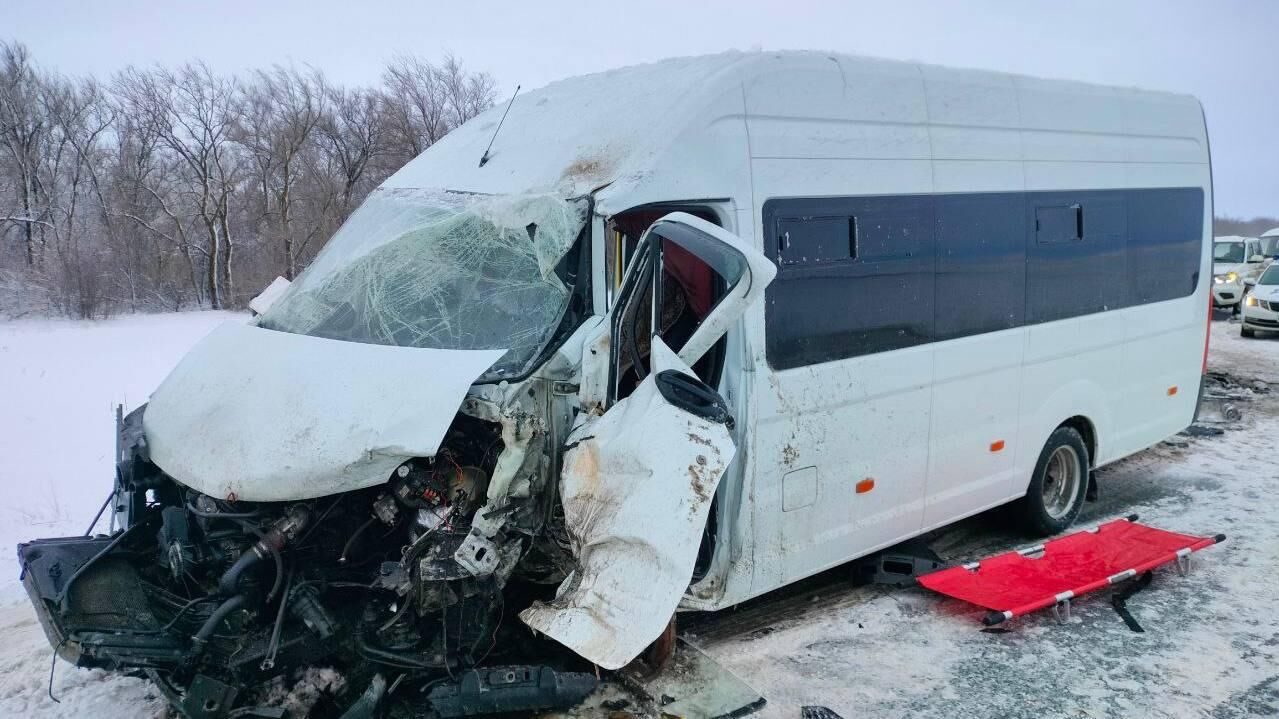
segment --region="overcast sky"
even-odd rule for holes
[[[395,53],[414,52],[433,60],[451,51],[472,68],[493,73],[504,96],[518,83],[528,90],[559,78],[667,57],[739,49],[819,49],[1191,93],[1199,97],[1206,109],[1213,152],[1217,214],[1279,216],[1279,2],[1264,0],[1063,1],[911,2],[712,1],[708,0],[651,3],[632,1],[416,2],[337,2],[326,0],[109,1],[7,0],[0,12],[0,37],[27,43],[41,66],[67,73],[94,73],[103,77],[129,64],[173,64],[200,57],[217,70],[234,71],[291,62],[316,66],[346,84],[375,84],[383,62]]]

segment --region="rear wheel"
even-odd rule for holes
[[[1020,517],[1026,529],[1037,536],[1048,536],[1062,532],[1072,524],[1078,516],[1084,503],[1088,485],[1089,454],[1086,445],[1078,431],[1070,427],[1059,427],[1050,436],[1037,462],[1027,493],[1020,502]]]

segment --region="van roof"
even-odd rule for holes
[[[1260,237],[1266,238],[1267,237],[1279,237],[1279,227],[1275,227],[1261,234]]]
[[[495,138],[507,102],[500,102],[447,135],[385,182],[388,187],[434,188],[483,193],[555,192],[564,196],[580,196],[609,184],[626,186],[644,182],[665,156],[704,152],[707,144],[731,140],[726,120],[769,116],[818,117],[840,103],[857,106],[855,122],[902,123],[890,114],[913,102],[923,114],[903,122],[923,126],[950,109],[948,100],[974,98],[973,88],[1014,89],[1026,98],[1015,127],[1041,129],[1046,133],[1077,132],[1198,140],[1188,152],[1206,154],[1201,111],[1197,101],[1187,96],[981,71],[962,71],[914,63],[805,51],[778,52],[734,52],[666,60],[565,79],[517,96]],[[917,101],[900,102],[901,86],[920,80],[935,85],[940,96],[930,113],[922,90]],[[962,110],[981,124],[979,101]],[[490,161],[482,169],[478,163],[491,139]]]

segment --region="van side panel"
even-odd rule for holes
[[[766,334],[756,338],[756,430],[751,437],[756,474],[755,501],[756,594],[847,559],[852,547],[872,546],[918,530],[922,517],[928,454],[917,449],[928,442],[933,363],[930,345],[780,371],[770,370],[764,351]],[[931,193],[932,168],[922,79],[915,67],[896,63],[813,57],[805,68],[757,75],[745,86],[756,218],[761,219],[766,198]],[[761,223],[756,239],[768,255],[776,257],[778,239]],[[814,304],[814,313],[847,313],[848,307]],[[857,494],[858,484],[873,480],[874,489]],[[786,493],[793,499],[782,512]]]
[[[1104,464],[1160,441],[1189,424],[1194,413],[1207,316],[1211,194],[1205,130],[1200,109],[1192,98],[977,72],[918,66],[915,79],[856,59],[839,58],[840,83],[813,57],[811,67],[755,76],[745,86],[757,242],[782,270],[751,326],[755,372],[751,444],[756,562],[752,596],[1023,495],[1047,435],[1064,420],[1081,416],[1096,436],[1095,464]],[[839,255],[840,200],[904,195],[933,197],[934,240],[933,327],[929,342],[894,345],[891,337],[848,337],[872,344],[841,352],[801,346],[808,328],[841,324],[838,316],[811,320],[793,313],[851,313],[861,290],[849,284],[848,296],[813,285],[820,302],[804,305],[805,289],[794,278],[853,277],[852,270],[798,270],[785,255],[789,225],[777,222],[785,200],[818,200],[804,216],[822,237],[806,238],[819,261],[856,263],[857,229],[847,256]],[[875,74],[892,74],[880,117]],[[819,77],[823,93],[801,93],[807,72]],[[777,363],[774,350],[818,353]],[[1160,244],[1170,232],[1181,238],[1169,246]],[[778,331],[790,339],[769,345]]]

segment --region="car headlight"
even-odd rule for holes
[[[1248,295],[1245,300],[1245,303],[1247,306],[1254,307],[1258,306],[1258,301],[1256,297],[1252,295]]]
[[[1232,271],[1227,273],[1225,277],[1226,277],[1226,282],[1232,283],[1238,280],[1238,274]]]

